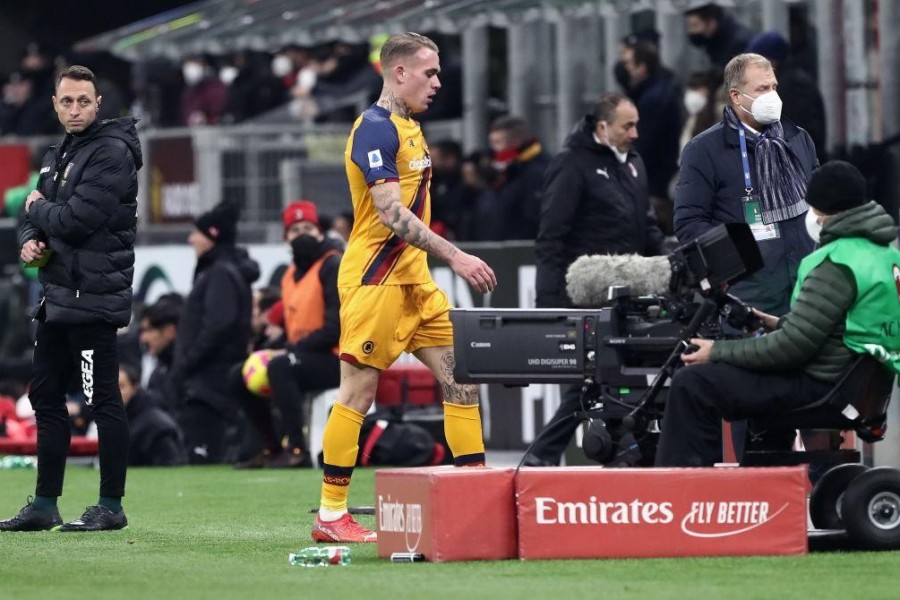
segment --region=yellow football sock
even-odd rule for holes
[[[455,466],[481,466],[485,464],[485,459],[482,426],[478,404],[468,405],[456,404],[444,401],[444,426],[446,438],[454,457]]]
[[[340,403],[335,403],[326,424],[323,435],[324,472],[321,499],[321,507],[334,512],[346,512],[350,480],[357,459],[359,434],[364,420],[364,415]]]

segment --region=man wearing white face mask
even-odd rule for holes
[[[182,125],[192,126],[217,124],[225,109],[227,98],[227,87],[210,68],[206,59],[199,55],[186,58],[182,65],[182,71],[185,87],[182,93],[180,112]]]
[[[720,223],[745,222],[749,224],[766,263],[763,269],[730,289],[738,297],[765,312],[777,315],[786,314],[800,261],[813,249],[813,243],[806,232],[804,221],[808,207],[804,201],[808,176],[818,164],[814,145],[808,133],[792,123],[780,120],[782,103],[776,90],[778,83],[770,62],[759,54],[736,55],[725,68],[724,83],[728,98],[722,121],[694,138],[684,149],[675,197],[675,231],[680,242],[690,241]]]

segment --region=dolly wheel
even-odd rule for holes
[[[844,495],[842,506],[842,520],[852,541],[871,549],[890,550],[900,549],[900,470],[887,467],[883,467],[870,470],[860,475],[850,483]]]
[[[809,510],[813,526],[818,529],[844,529],[841,519],[841,508],[844,494],[848,486],[856,477],[869,470],[867,466],[857,463],[847,463],[836,466],[825,473],[816,484],[811,492]]]

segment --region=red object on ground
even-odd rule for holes
[[[406,404],[416,406],[441,405],[442,401],[440,387],[436,379],[429,369],[423,366],[394,366],[381,372],[375,398],[378,407],[389,407]]]
[[[378,556],[387,557],[396,552],[420,553],[433,562],[507,559],[516,557],[516,531],[513,469],[434,467],[377,470],[375,477],[376,512],[378,527]]]
[[[765,468],[624,469],[582,468],[525,468],[518,474],[516,489],[520,559],[661,557],[739,555],[790,555],[807,553],[807,466]]]
[[[15,440],[7,438],[0,438],[0,455],[6,454],[19,455],[37,455],[37,442],[36,438],[32,438],[24,440]],[[70,443],[69,456],[93,456],[98,454],[98,440],[95,438],[89,438],[81,436],[73,436]]]

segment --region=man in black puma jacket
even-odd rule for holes
[[[37,188],[26,198],[24,219],[19,238],[21,260],[37,264],[44,295],[34,316],[38,320],[30,395],[38,426],[38,470],[35,497],[13,518],[0,522],[0,530],[28,531],[58,528],[62,531],[92,531],[124,528],[128,523],[121,505],[125,485],[129,432],[118,384],[117,329],[128,324],[131,316],[134,246],[137,216],[137,172],[143,163],[133,118],[97,121],[102,98],[98,96],[93,73],[85,67],[71,66],[58,75],[53,103],[67,136],[44,157]],[[71,433],[64,395],[72,379],[77,378],[92,410],[100,438],[100,498],[97,505],[89,507],[81,518],[63,525],[56,504],[61,492]]]
[[[566,292],[565,274],[570,264],[580,256],[590,254],[636,254],[651,256],[662,254],[664,236],[651,212],[647,174],[643,160],[631,146],[637,136],[639,115],[636,106],[621,93],[605,93],[598,100],[591,114],[582,119],[567,138],[564,149],[555,156],[545,175],[540,229],[535,245],[537,269],[536,282],[536,304],[538,308],[572,308],[572,303]],[[571,415],[581,407],[581,386],[569,386],[565,391],[559,408],[525,461],[528,466],[557,465],[579,423]]]

